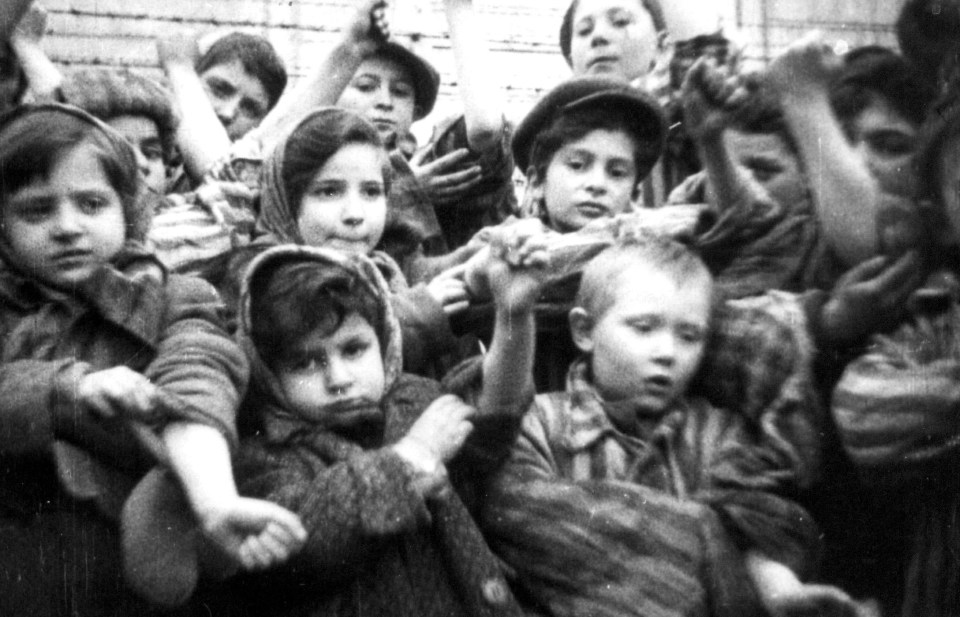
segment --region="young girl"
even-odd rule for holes
[[[257,226],[260,235],[252,245],[235,254],[231,267],[232,280],[238,284],[243,269],[252,256],[273,245],[287,243],[336,248],[344,251],[368,255],[377,263],[391,287],[391,299],[403,330],[405,368],[416,373],[429,361],[452,348],[453,340],[446,313],[457,310],[465,304],[466,294],[462,281],[452,276],[445,276],[410,288],[396,262],[384,252],[376,250],[383,234],[387,218],[387,196],[392,178],[392,169],[377,129],[357,114],[337,108],[321,108],[306,116],[281,140],[264,166],[260,211]],[[231,289],[235,298],[237,285]]]
[[[235,440],[234,413],[248,374],[244,356],[222,329],[220,301],[210,287],[194,279],[167,277],[161,265],[141,245],[150,219],[134,154],[122,136],[79,109],[60,105],[24,106],[0,120],[0,287],[0,458],[3,467],[0,542],[8,554],[0,569],[0,614],[63,615],[114,615],[147,610],[123,584],[118,523],[126,498],[145,472],[162,461],[176,476],[205,536],[239,565],[254,568],[279,562],[302,543],[303,531],[296,516],[269,503],[238,497],[229,464],[229,444]],[[184,549],[160,576],[160,582],[196,580],[195,533],[180,539],[174,548],[151,534],[155,518],[147,500],[127,505],[123,514],[126,540],[132,549],[124,566],[141,591],[152,595],[150,559]],[[162,601],[184,599],[174,595],[153,598]],[[150,478],[164,482],[159,468]]]

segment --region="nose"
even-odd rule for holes
[[[587,171],[585,176],[586,190],[594,197],[602,195],[606,193],[608,189],[609,176],[601,165],[594,165],[591,169]]]
[[[591,47],[599,47],[609,44],[610,38],[610,28],[604,19],[598,19],[595,24],[590,34],[590,41]]]
[[[135,156],[137,165],[143,177],[146,178],[148,177],[150,172],[149,161],[140,149],[136,147],[134,147]]]
[[[328,392],[342,395],[347,393],[353,383],[353,377],[351,372],[345,362],[339,358],[327,360],[328,362],[325,373],[325,384]]]
[[[61,203],[57,210],[57,214],[54,220],[53,233],[54,237],[61,240],[76,237],[82,233],[82,226],[79,213],[75,207],[70,203]]]
[[[236,118],[239,108],[239,97],[234,96],[229,98],[219,100],[216,105],[215,112],[222,124],[227,125],[231,123]]]
[[[669,367],[673,365],[676,359],[676,344],[675,335],[665,330],[654,337],[653,344],[653,358],[656,363],[663,366]]]
[[[344,224],[350,227],[358,227],[363,224],[365,217],[365,208],[363,203],[358,195],[351,193],[343,207],[341,214],[341,219]]]
[[[393,98],[388,85],[385,84],[377,89],[375,96],[375,103],[378,109],[390,110],[394,108]]]

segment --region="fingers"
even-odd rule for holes
[[[464,148],[460,148],[449,153],[425,165],[420,166],[417,175],[435,175],[443,172],[451,168],[454,168],[469,157],[470,153],[468,149]],[[424,152],[418,161],[422,161],[428,152]]]
[[[443,175],[434,176],[430,183],[434,193],[444,196],[462,192],[473,187],[482,180],[482,168],[479,166],[473,166],[464,170]]]
[[[834,287],[838,288],[860,282],[867,281],[875,277],[882,272],[888,263],[888,258],[884,256],[880,255],[867,260],[856,265],[841,276]]]

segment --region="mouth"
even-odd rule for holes
[[[644,388],[647,394],[660,397],[664,397],[668,395],[672,392],[673,382],[668,376],[664,375],[649,376],[643,380]]]
[[[348,238],[338,238],[340,237],[328,239],[327,246],[346,252],[355,252],[364,253],[368,252],[368,243],[366,237],[352,239]]]
[[[68,267],[82,265],[87,263],[92,259],[93,255],[91,251],[80,249],[70,249],[55,253],[52,257],[51,261],[61,267]]]
[[[378,129],[383,130],[393,130],[396,126],[396,122],[393,120],[385,118],[374,118],[369,121]]]
[[[602,204],[595,202],[584,202],[576,205],[576,207],[578,212],[583,216],[589,218],[598,218],[605,217],[610,215],[610,208]]]
[[[588,61],[587,67],[588,69],[601,68],[606,68],[619,62],[619,57],[615,56],[611,56],[598,56]]]
[[[347,413],[367,409],[377,404],[365,398],[361,397],[350,397],[335,401],[324,407],[326,411],[338,413]]]

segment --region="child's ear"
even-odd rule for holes
[[[658,51],[663,51],[666,47],[669,41],[670,36],[668,31],[664,29],[657,33],[657,47]]]
[[[593,320],[589,313],[582,307],[574,307],[569,314],[569,323],[573,341],[576,347],[583,353],[591,353],[594,346],[592,334],[593,324]]]

